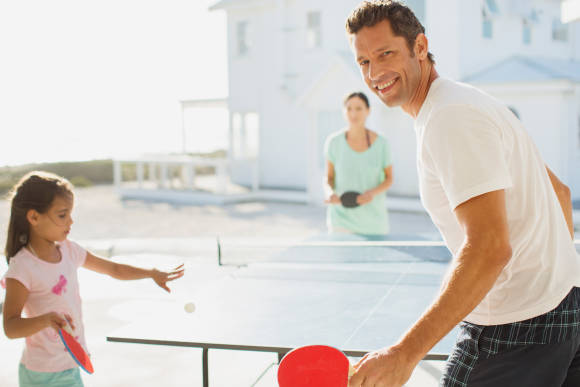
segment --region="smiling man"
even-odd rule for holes
[[[350,386],[401,386],[407,381],[416,365],[434,345],[458,324],[460,332],[441,381],[441,386],[580,386],[580,262],[574,247],[570,191],[546,166],[522,124],[501,102],[470,86],[440,78],[422,26],[410,9],[395,1],[362,2],[349,16],[346,26],[352,48],[366,84],[389,107],[399,106],[414,119],[417,138],[417,161],[422,201],[454,257],[450,269],[439,294],[432,304],[397,343],[366,355],[356,366],[356,372],[350,380]]]

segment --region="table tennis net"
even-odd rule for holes
[[[399,242],[393,241],[367,242],[307,242],[295,244],[272,243],[252,244],[222,240],[217,242],[218,246],[218,262],[222,265],[241,265],[253,263],[318,263],[322,264],[343,263],[378,263],[425,262],[446,263],[451,260],[451,252],[440,242],[434,242],[420,241],[416,242],[408,241]]]

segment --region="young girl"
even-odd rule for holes
[[[94,255],[67,238],[72,224],[73,194],[71,184],[63,178],[44,172],[30,172],[14,187],[5,253],[9,266],[5,277],[6,293],[3,311],[4,331],[8,338],[27,338],[19,369],[19,386],[83,386],[78,367],[59,339],[57,331],[69,325],[78,341],[86,349],[77,271],[80,266],[122,280],[132,280],[150,278],[159,286],[169,292],[167,283],[184,275],[183,265],[168,273],[156,270],[146,270],[126,265],[118,264]]]

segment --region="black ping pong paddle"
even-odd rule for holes
[[[359,192],[353,191],[348,191],[343,193],[340,197],[341,202],[344,207],[347,208],[354,208],[360,206],[357,202],[357,198],[360,194]]]

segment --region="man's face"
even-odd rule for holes
[[[389,21],[385,20],[372,27],[364,27],[352,36],[352,44],[356,59],[366,84],[388,107],[403,106],[409,103],[418,86],[421,74],[418,56],[410,51],[405,38],[393,34]]]

